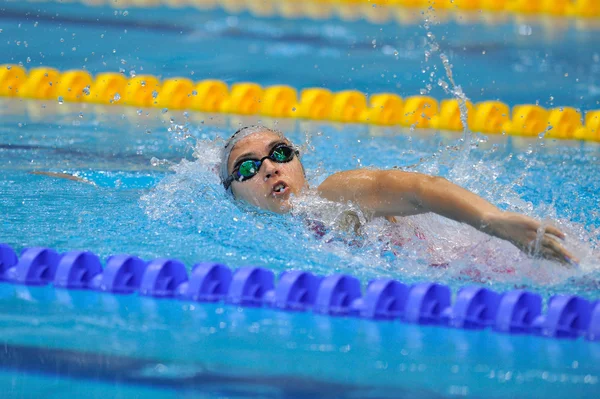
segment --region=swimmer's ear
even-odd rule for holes
[[[96,186],[95,185],[94,183],[90,181],[70,174],[64,173],[51,172],[43,171],[30,171],[29,174],[36,175],[41,175],[55,178],[59,178],[68,180],[75,181],[92,185]]]

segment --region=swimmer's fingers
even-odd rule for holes
[[[556,239],[549,235],[545,235],[542,239],[542,256],[551,259],[556,260],[563,264],[571,266],[575,265],[579,262],[577,258],[571,253],[560,243]]]
[[[552,235],[557,237],[561,239],[565,239],[565,235],[562,231],[557,228],[553,226],[546,226],[545,228],[545,232],[548,234],[552,234]]]

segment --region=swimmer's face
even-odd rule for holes
[[[301,163],[296,155],[291,161],[284,163],[278,163],[268,159],[264,160],[257,174],[248,180],[242,182],[236,181],[232,182],[231,188],[235,197],[264,209],[279,213],[284,213],[290,210],[289,198],[292,194],[297,196],[306,185],[306,181]],[[275,146],[282,144],[290,144],[287,140],[276,133],[268,130],[264,130],[250,135],[237,142],[230,154],[228,164],[228,173],[231,174],[236,167],[243,161],[247,159],[259,160],[268,155]]]

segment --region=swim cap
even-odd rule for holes
[[[230,154],[235,145],[241,140],[250,135],[258,132],[265,131],[273,132],[279,135],[283,138],[285,138],[283,134],[279,131],[268,128],[264,126],[258,125],[250,125],[242,128],[236,131],[227,141],[221,152],[220,163],[219,175],[222,183],[224,183],[228,176],[228,162]]]

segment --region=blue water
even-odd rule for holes
[[[366,224],[356,247],[343,242],[358,238],[334,229],[324,241],[303,223],[315,200],[296,203],[299,211],[285,216],[266,214],[232,201],[224,193],[213,170],[221,139],[241,125],[257,119],[37,101],[1,100],[0,109],[0,240],[18,249],[41,245],[61,250],[90,249],[102,257],[126,252],[148,259],[167,256],[181,259],[189,267],[199,261],[216,260],[232,266],[259,265],[278,271],[299,268],[321,274],[348,272],[364,281],[383,276],[410,282],[435,280],[456,288],[469,284],[484,285],[498,291],[525,287],[547,298],[556,293],[577,294],[590,299],[600,298],[600,217],[599,144],[407,130],[263,119],[262,124],[276,124],[301,146],[308,179],[314,187],[331,172],[357,167],[394,167],[441,175],[482,195],[496,205],[557,224],[569,235],[565,244],[582,259],[577,269],[522,255],[514,246],[430,214],[405,219],[396,227],[379,221]],[[389,397],[431,398],[444,397],[596,397],[600,391],[599,346],[585,341],[558,341],[529,336],[512,337],[487,331],[474,332],[382,322],[170,301],[0,284],[1,386],[10,398],[121,397],[167,398],[180,397],[350,398]],[[378,82],[360,68],[360,60],[329,52],[331,40],[346,51],[348,36],[369,44],[379,28],[366,23],[265,21],[239,15],[237,25],[264,35],[227,37],[212,26],[232,23],[223,12],[198,13],[187,10],[130,10],[127,18],[113,10],[76,5],[5,3],[4,10],[41,9],[45,13],[71,17],[76,22],[41,20],[34,29],[35,17],[2,13],[2,47],[11,62],[45,55],[33,62],[62,68],[87,66],[93,72],[121,67],[170,76],[194,69],[196,76],[309,86],[390,90],[389,83]],[[515,26],[461,28],[447,25],[435,27],[458,33],[440,43],[453,40],[470,43],[464,29],[477,29],[502,43],[510,57],[497,57],[486,72],[476,64],[474,52],[450,53],[456,79],[470,99],[479,100],[477,88],[488,87],[475,78],[481,74],[500,82],[519,81],[518,90],[495,84],[499,97],[508,101],[543,101],[547,94],[568,102],[592,90],[598,64],[578,62],[577,57],[595,44],[590,32],[568,31],[584,43],[568,56],[558,57],[545,72],[508,71],[520,52],[513,49],[517,39],[526,41],[527,54],[573,50],[561,39],[539,45],[534,36],[518,37]],[[363,45],[360,57],[377,61],[370,71],[391,68],[419,75],[424,48],[417,40],[413,63],[387,60],[378,49]],[[193,27],[178,34],[162,27],[126,28],[78,22],[81,15],[109,21],[149,21]],[[559,88],[557,69],[570,63],[583,65],[577,78],[586,84]],[[29,173],[33,171],[65,172],[87,179],[91,185]],[[404,95],[424,87],[423,79],[399,77]],[[316,63],[332,70],[306,68],[307,55],[296,50],[308,45]],[[337,71],[345,65],[357,68],[352,82],[341,82]],[[388,250],[389,234],[407,240],[395,254]],[[545,81],[553,88],[522,90],[523,82]],[[175,41],[181,46],[168,52],[148,51],[149,46],[167,46]],[[418,27],[394,28],[419,38],[425,35]],[[348,30],[331,39],[328,23]],[[60,49],[60,38],[72,41],[76,51]],[[312,26],[318,38],[309,40],[301,33]],[[586,95],[580,107],[594,107],[593,96]],[[425,234],[426,240],[414,240],[415,228]],[[446,269],[428,266],[441,261],[449,264]],[[267,54],[269,62],[253,63]],[[288,35],[271,34],[270,27]],[[215,57],[215,48],[228,48]]]

